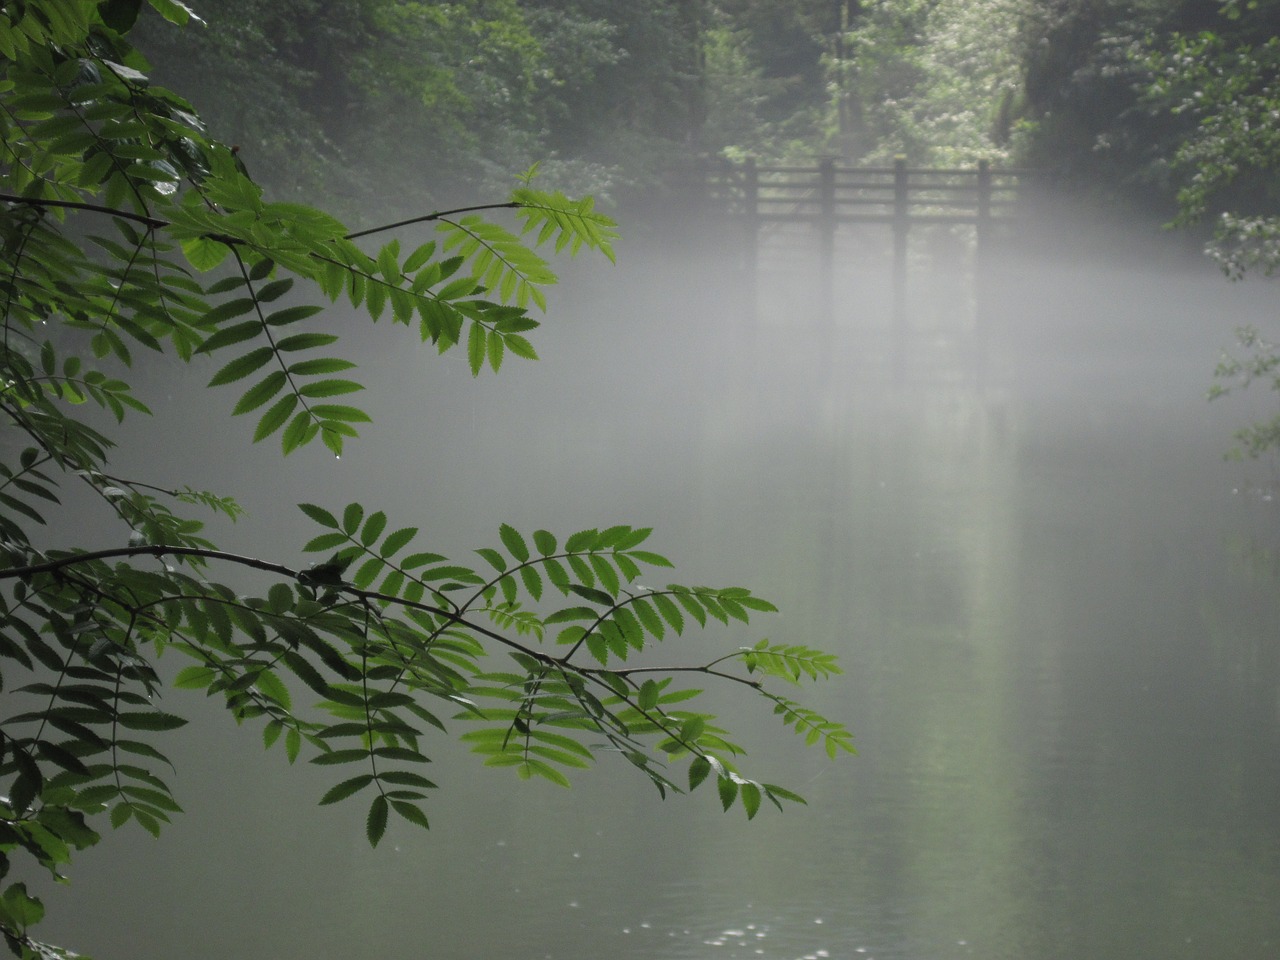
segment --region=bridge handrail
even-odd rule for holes
[[[905,227],[908,222],[938,222],[939,211],[966,211],[946,214],[947,222],[968,222],[982,228],[991,221],[1011,219],[1023,181],[1036,173],[1027,168],[1000,168],[982,160],[974,167],[912,167],[900,159],[891,166],[871,167],[843,164],[830,157],[811,167],[788,164],[759,164],[750,158],[740,163],[723,160],[702,163],[697,170],[697,190],[702,200],[732,216],[744,216],[750,220],[809,220],[826,231],[836,222],[884,220],[884,216],[858,210],[879,207],[891,221]],[[780,205],[787,208],[785,215],[775,212]]]

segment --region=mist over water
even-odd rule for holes
[[[760,639],[809,643],[839,653],[847,674],[801,697],[854,729],[860,755],[831,765],[752,702],[718,699],[749,751],[746,774],[797,789],[810,803],[783,814],[722,815],[712,794],[662,801],[623,764],[604,761],[567,792],[481,768],[459,745],[441,744],[429,835],[395,823],[377,851],[366,849],[360,805],[313,806],[332,776],[261,752],[256,729],[236,730],[216,705],[173,695],[167,707],[197,720],[181,732],[172,782],[187,811],[156,843],[135,829],[111,835],[77,862],[70,890],[47,891],[49,938],[108,960],[179,956],[513,958],[753,958],[1251,960],[1280,954],[1280,639],[1276,632],[1276,514],[1268,465],[1223,462],[1232,430],[1267,410],[1263,396],[1205,402],[1215,360],[1243,322],[1274,330],[1274,289],[1226,283],[1206,264],[1150,257],[1124,237],[1079,244],[1068,258],[1033,243],[1005,245],[981,288],[974,286],[964,239],[914,242],[904,332],[894,330],[887,263],[848,241],[830,318],[821,317],[819,279],[800,261],[762,272],[754,317],[727,243],[621,253],[617,269],[571,270],[536,348],[544,359],[472,381],[461,357],[435,358],[400,329],[351,330],[375,423],[341,460],[310,449],[281,464],[274,449],[243,452],[250,426],[234,422],[228,437],[169,444],[166,413],[126,448],[162,482],[197,482],[242,498],[253,517],[217,539],[227,548],[292,563],[311,530],[285,503],[307,500],[335,509],[354,499],[422,530],[443,554],[494,542],[499,521],[560,533],[617,522],[656,527],[652,547],[674,559],[679,582],[751,586],[783,610],[743,631],[687,635],[666,653],[672,661]]]

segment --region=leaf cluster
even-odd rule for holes
[[[207,368],[207,386],[237,391],[232,415],[251,417],[253,442],[276,437],[285,455],[317,441],[338,455],[368,417],[351,399],[363,390],[322,311],[341,299],[371,319],[413,326],[440,354],[464,345],[471,372],[499,370],[506,356],[536,357],[529,338],[555,275],[537,250],[613,252],[614,224],[590,203],[534,189],[531,170],[501,208],[515,210],[519,233],[477,215],[482,208],[439,212],[356,234],[322,210],[267,199],[231,149],[211,136],[186,100],[151,83],[125,36],[143,0],[53,1],[0,8],[0,171],[0,410],[12,437],[0,455],[0,693],[0,879],[20,857],[62,878],[74,852],[96,844],[105,823],[158,833],[180,809],[163,743],[185,720],[164,695],[185,690],[220,699],[236,723],[258,727],[265,747],[334,771],[322,805],[362,797],[368,842],[379,844],[393,817],[426,828],[432,736],[455,731],[489,764],[560,784],[601,755],[620,755],[666,795],[714,780],[724,808],[800,800],[786,788],[749,779],[737,767],[744,750],[697,703],[702,690],[683,681],[731,683],[764,697],[787,724],[831,753],[852,749],[845,729],[765,689],[838,673],[833,658],[802,646],[759,643],[708,661],[654,666],[644,654],[709,621],[744,626],[774,606],[741,587],[640,586],[640,578],[672,564],[646,547],[650,529],[619,525],[558,536],[501,525],[496,542],[465,562],[433,552],[416,526],[397,525],[380,509],[299,505],[318,530],[303,547],[318,560],[306,570],[219,549],[191,508],[235,521],[240,505],[215,492],[119,476],[111,464],[114,425],[151,411],[131,382],[139,357]],[[0,888],[0,933],[22,959],[62,954],[30,935],[44,908],[21,881]],[[97,551],[54,541],[49,520],[69,509],[68,486],[78,487],[126,545]],[[425,221],[436,225],[435,239],[403,249],[394,228]],[[178,0],[148,0],[153,9],[178,24],[193,16]],[[175,673],[156,665],[166,653],[185,661]]]

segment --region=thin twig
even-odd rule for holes
[[[27,197],[0,191],[0,201],[33,207],[55,207],[101,213],[141,223],[156,229],[172,226],[170,221],[84,201],[72,201]],[[470,206],[427,214],[346,234],[343,239],[352,240],[418,223],[431,221],[454,215],[499,209],[514,209],[522,206],[517,201],[504,202]],[[221,235],[209,234],[209,238],[230,245],[245,242],[237,238]]]
[[[521,206],[516,201],[505,202],[459,208],[453,210],[441,211],[408,219],[347,234],[344,239],[353,240],[379,232],[383,232],[406,226],[435,220],[454,215],[492,209],[513,209]]]
[[[130,220],[144,224],[153,228],[163,228],[171,225],[170,221],[102,205],[81,201],[68,201],[52,199],[28,197],[0,192],[0,201],[34,207],[54,207],[95,212]]]

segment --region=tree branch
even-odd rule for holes
[[[112,548],[69,555],[37,564],[0,569],[0,580],[23,579],[42,573],[51,573],[66,567],[102,560],[143,556],[190,556],[223,561],[284,576],[301,582],[300,572],[282,564],[243,555],[207,548],[147,544],[134,547]],[[380,601],[428,613],[465,628],[553,667],[561,664],[557,659],[463,618],[462,614],[393,595],[361,589],[345,582],[332,584],[333,589],[347,596],[366,601]]]
[[[701,666],[638,667],[615,669],[570,666],[569,662],[577,646],[564,656],[558,658],[521,643],[464,618],[464,610],[453,611],[390,594],[362,589],[345,582],[332,584],[332,589],[346,596],[364,601],[382,602],[427,613],[463,627],[558,670],[567,668],[590,678],[600,674],[623,676],[646,673],[697,673],[714,676],[758,689],[762,688],[761,682],[714,669],[715,664],[734,657],[737,653],[723,657]],[[38,574],[54,572],[66,567],[102,560],[143,556],[189,556],[222,561],[281,575],[301,582],[301,572],[285,565],[248,556],[207,548],[148,544],[130,547],[111,548],[74,554],[36,564],[0,569],[0,580],[25,579]]]
[[[171,221],[84,201],[72,201],[26,197],[0,191],[0,201],[31,207],[54,207],[100,213],[134,221],[156,229],[161,229],[172,225]],[[515,209],[521,205],[515,201],[470,206],[427,214],[346,234],[343,239],[352,240],[418,223],[431,221],[454,215],[497,209]],[[209,235],[211,239],[230,245],[244,242],[237,238],[220,235]]]
[[[745,677],[714,669],[714,664],[742,655],[742,650],[728,656],[719,658],[710,664],[694,666],[637,667],[604,670],[600,668],[579,668],[583,674],[606,673],[611,675],[624,677],[643,674],[697,673],[721,678],[759,690],[763,689],[762,680]]]
[[[494,209],[514,209],[521,205],[514,201],[472,206],[437,212],[408,219],[347,234],[344,239],[352,240],[373,234],[423,222],[427,222],[454,215]]]
[[[0,192],[0,201],[32,207],[54,207],[95,212],[138,222],[156,229],[171,226],[170,221],[83,201],[68,201],[52,199],[27,197]]]
[[[146,544],[132,547],[111,548],[68,555],[37,564],[0,569],[0,580],[19,578],[23,579],[37,574],[53,572],[66,567],[101,560],[125,557],[144,556],[192,556],[229,562],[283,575],[297,580],[298,572],[284,565],[238,554],[206,548]]]

